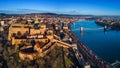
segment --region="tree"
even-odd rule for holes
[[[13,33],[12,36],[15,37],[16,37],[16,33]]]
[[[33,47],[36,43],[34,39],[31,40],[31,44]]]
[[[1,43],[0,45],[0,54],[4,53],[3,52],[3,48]]]
[[[65,35],[62,31],[62,33],[60,33],[60,37],[62,40],[65,36]]]
[[[21,33],[19,30],[17,33],[17,37],[20,38],[22,34]]]

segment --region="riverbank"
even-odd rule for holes
[[[89,49],[86,45],[81,42],[80,39],[77,38],[71,30],[69,31],[65,31],[65,33],[66,33],[72,38],[73,42],[77,44],[77,47],[79,51],[79,53],[81,53],[85,61],[90,63],[92,66],[92,67],[103,68],[110,68],[110,64],[107,62],[98,57],[97,55],[93,53],[93,51]],[[76,23],[74,22],[68,24],[69,28],[70,30],[71,28],[70,27],[72,23]]]
[[[115,19],[98,19],[94,22],[97,24],[101,26],[107,26],[114,30],[120,30],[120,24],[119,20]]]
[[[71,24],[71,30],[74,30],[72,31],[75,35],[75,37],[76,35],[78,39],[79,38],[82,42],[86,43],[84,44],[86,45],[100,57],[104,60],[110,63],[111,64],[115,62],[116,60],[120,61],[120,57],[119,59],[120,55],[118,53],[120,50],[120,46],[117,45],[120,44],[119,39],[120,41],[120,31],[116,30],[110,30],[105,32],[102,30],[83,30],[85,31],[81,34],[80,35],[80,30],[73,31],[75,30],[73,29],[76,29],[80,27],[80,26],[84,27],[95,28],[99,28],[103,27],[95,23],[95,21],[78,21],[76,22],[74,23],[76,24]]]

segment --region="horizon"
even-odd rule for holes
[[[31,0],[1,0],[0,5],[1,6],[0,9],[0,13],[13,14],[23,14],[38,13],[51,13],[62,14],[77,15],[98,15],[105,16],[103,15],[112,16],[120,16],[120,8],[119,1],[111,0],[100,0],[102,1],[96,0],[89,0],[91,1],[87,0],[58,0],[60,1],[54,0],[33,0],[35,1]]]
[[[48,14],[49,16],[49,13],[52,14],[60,15],[64,15],[77,16],[100,16],[113,17],[120,17],[120,15],[98,15],[86,14],[66,14],[68,13],[64,14],[66,13],[60,13],[50,12],[33,12],[29,13],[31,12],[26,13],[28,12],[22,13],[4,13],[0,12],[0,14],[13,15],[19,15],[32,14]],[[13,10],[13,12],[14,12],[14,11]]]

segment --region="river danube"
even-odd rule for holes
[[[102,30],[102,26],[100,26],[94,23],[96,22],[93,20],[89,21],[85,20],[83,21],[78,21],[73,24],[71,24],[71,29],[74,34],[87,46],[95,53],[101,58],[108,62],[112,63],[116,61],[117,60],[119,60],[120,62],[120,31],[114,30],[109,30],[105,32],[103,28]],[[78,28],[83,27],[83,32],[80,32],[80,29]]]

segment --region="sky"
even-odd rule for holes
[[[37,13],[42,12],[40,13],[47,12],[51,12],[61,14],[75,14],[90,15],[120,15],[120,0],[0,0],[0,13]]]

